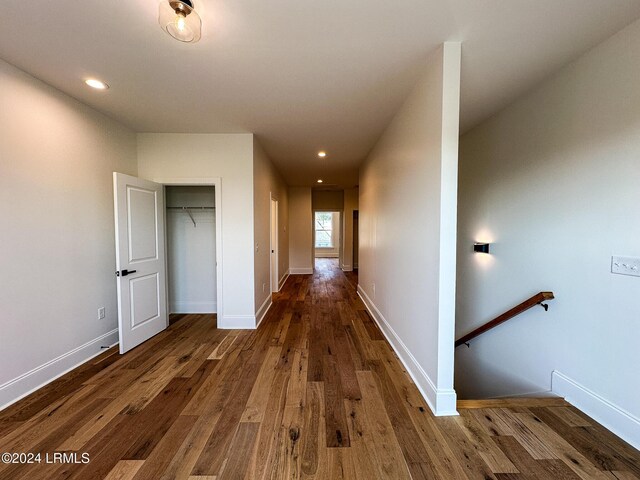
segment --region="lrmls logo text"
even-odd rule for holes
[[[47,453],[46,454],[45,462],[55,464],[87,464],[90,460],[89,453],[67,452],[55,452],[51,454]]]

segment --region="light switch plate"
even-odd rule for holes
[[[633,276],[640,276],[640,258],[628,257],[616,256],[612,256],[611,271],[613,274],[617,274]]]

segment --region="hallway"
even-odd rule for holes
[[[640,454],[561,399],[465,402],[458,417],[434,417],[356,294],[357,273],[339,271],[335,259],[319,259],[314,275],[290,276],[258,330],[217,330],[210,315],[188,315],[176,317],[170,328],[122,357],[114,348],[0,413],[0,452],[76,452],[89,454],[90,463],[12,465],[0,464],[0,479],[198,479],[202,480],[311,478],[320,479],[545,479],[623,479],[640,478]]]

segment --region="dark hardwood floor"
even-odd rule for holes
[[[168,329],[122,357],[114,348],[0,413],[0,452],[41,452],[43,464],[0,464],[0,479],[182,479],[217,480],[300,479],[523,479],[640,479],[640,453],[561,399],[523,399],[460,403],[460,417],[434,417],[356,294],[357,274],[342,274],[334,260],[320,260],[314,275],[290,277],[257,331],[216,330],[214,316],[192,315],[176,316]],[[44,455],[56,452],[78,453],[78,464],[44,463]],[[82,453],[88,454],[89,462],[82,464]]]

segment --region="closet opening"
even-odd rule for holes
[[[218,285],[216,255],[217,244],[216,219],[216,195],[215,186],[198,186],[168,185],[165,188],[166,208],[168,314],[212,314],[218,312]]]

